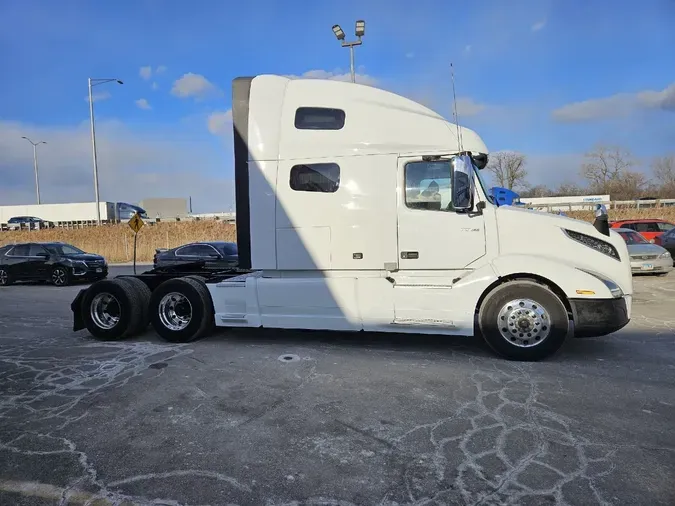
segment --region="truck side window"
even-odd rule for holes
[[[345,111],[338,109],[314,107],[301,107],[296,110],[295,119],[295,127],[298,129],[323,130],[339,130],[343,128],[345,123]]]
[[[405,202],[407,207],[415,209],[442,211],[453,211],[451,204],[451,167],[449,161],[419,162],[406,163],[405,170]]]
[[[338,191],[340,180],[340,167],[334,163],[318,163],[312,164],[295,165],[291,168],[289,181],[291,189],[298,191],[332,193]]]

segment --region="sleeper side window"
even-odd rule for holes
[[[296,191],[331,193],[338,191],[340,180],[340,167],[335,163],[316,163],[310,164],[295,165],[291,168],[290,175],[290,188]]]
[[[345,123],[345,113],[342,109],[312,107],[301,107],[296,110],[295,119],[295,128],[305,130],[339,130],[343,128]]]
[[[421,161],[408,163],[405,167],[405,202],[406,206],[413,209],[443,211],[453,211],[451,203],[451,165],[449,161],[439,161],[427,162]]]

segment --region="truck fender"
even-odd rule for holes
[[[543,278],[555,284],[564,294],[569,299],[612,299],[613,295],[609,287],[600,275],[594,275],[559,260],[554,260],[539,256],[523,255],[506,255],[496,258],[491,264],[500,278],[532,275],[536,278]]]

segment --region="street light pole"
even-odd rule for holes
[[[350,51],[350,68],[351,82],[355,84],[354,46],[355,47],[363,44],[361,39],[365,34],[365,20],[358,20],[355,24],[355,33],[357,40],[349,42],[345,40],[345,34],[340,25],[333,25],[332,29],[336,37],[341,43],[342,47],[348,47]]]
[[[92,88],[97,85],[115,81],[119,84],[123,84],[122,80],[111,78],[113,79],[98,79],[88,78],[88,91],[90,114],[90,122],[92,146],[93,158],[94,182],[95,195],[96,203],[97,225],[101,225],[100,206],[98,177],[97,154],[95,132],[93,97]]]
[[[22,138],[27,140],[33,146],[34,162],[34,168],[36,185],[37,203],[39,206],[41,202],[39,184],[38,167],[37,146],[41,144],[48,144],[44,141],[40,141],[36,143],[27,137],[22,135]]]

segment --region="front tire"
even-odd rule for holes
[[[68,286],[71,282],[71,275],[69,271],[66,267],[61,266],[57,266],[52,270],[51,277],[51,281],[54,286]]]
[[[213,306],[209,292],[204,283],[200,280],[188,277],[167,280],[158,286],[152,294],[150,301],[150,321],[155,331],[165,340],[174,343],[182,343],[191,342],[202,337],[213,327],[214,317]]]
[[[8,270],[4,267],[0,267],[0,286],[8,286],[12,284],[13,280]]]
[[[510,360],[535,361],[544,359],[556,353],[564,342],[569,332],[569,318],[565,306],[558,296],[547,287],[534,281],[524,280],[515,280],[498,286],[489,293],[481,305],[478,318],[480,330],[486,342],[496,353]]]

